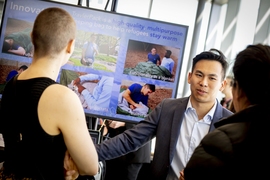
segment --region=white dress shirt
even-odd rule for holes
[[[195,149],[199,144],[202,139],[209,131],[210,127],[216,107],[217,103],[217,101],[215,101],[215,103],[211,110],[201,119],[199,121],[196,111],[192,106],[190,99],[189,99],[182,123],[180,130],[180,134],[177,142],[176,149],[171,165],[168,175],[166,179],[169,180],[179,180],[180,175],[180,171],[183,170],[189,160]]]

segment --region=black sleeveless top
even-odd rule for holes
[[[52,180],[56,179],[59,180],[64,179],[64,171],[63,162],[66,149],[62,134],[52,136],[46,133],[42,128],[39,122],[37,110],[39,99],[45,89],[49,86],[56,83],[54,80],[47,78],[34,78],[27,80],[20,80],[14,81],[11,79],[7,84],[2,95],[0,124],[5,144],[5,160],[4,165],[5,173],[10,173],[14,174],[18,177],[30,177],[40,179]],[[50,102],[50,99],[46,100]]]

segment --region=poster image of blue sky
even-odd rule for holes
[[[180,66],[179,58],[180,50],[179,48],[167,47],[167,46],[145,42],[133,40],[129,40],[126,56],[124,67],[124,72],[122,73],[127,74],[133,76],[137,76],[155,79],[164,81],[173,82],[174,82],[175,78],[175,75]],[[173,65],[170,71],[161,64],[166,53],[166,50],[170,50],[172,53],[170,57],[173,61]],[[156,53],[159,55],[160,59],[160,64],[158,65],[154,63],[151,63],[151,61],[148,61],[148,54],[151,53],[152,48],[156,48]]]

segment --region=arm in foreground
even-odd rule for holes
[[[78,97],[76,94],[66,87],[58,84],[48,87],[44,92],[40,100],[39,105],[38,112],[40,117],[49,121],[51,121],[46,124],[53,124],[49,127],[58,129],[62,132],[67,149],[72,159],[78,168],[79,174],[84,175],[93,175],[97,174],[98,170],[98,160],[94,145],[90,135],[86,124],[85,115],[82,107]],[[50,101],[47,100],[50,99]]]
[[[136,151],[138,149],[144,145],[156,136],[156,132],[158,124],[160,119],[161,105],[158,105],[145,119],[141,121],[132,128],[127,130],[120,134],[108,140],[104,141],[100,144],[96,145],[96,148],[98,155],[100,161],[113,159],[114,158],[122,156],[130,152]]]

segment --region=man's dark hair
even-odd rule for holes
[[[11,47],[9,43],[5,41],[4,41],[2,49],[2,52],[8,52],[8,49],[9,51]]]
[[[145,84],[145,86],[146,86],[153,92],[155,92],[155,85],[151,84]]]
[[[21,65],[23,66],[20,66],[18,70],[21,70],[22,68],[23,71],[27,69],[29,67],[25,65]]]
[[[222,66],[223,72],[222,71],[223,75],[222,78],[225,79],[225,75],[228,68],[228,62],[227,62],[225,57],[223,53],[220,51],[216,49],[213,48],[208,51],[205,51],[197,55],[193,58],[192,71],[192,73],[197,62],[199,62],[201,60],[208,60],[220,62]]]
[[[237,82],[239,88],[243,90],[251,104],[270,104],[270,46],[266,45],[258,44],[256,45],[250,45],[244,50],[237,54],[233,68],[234,78],[235,82]]]
[[[172,53],[170,50],[166,50],[165,58],[166,56],[166,58],[170,58],[170,57]]]

